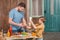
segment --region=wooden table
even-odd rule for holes
[[[20,37],[16,38],[18,37],[5,37],[6,40],[25,40],[30,39],[34,40],[38,37],[29,36],[31,37],[27,36],[24,36]]]

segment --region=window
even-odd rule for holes
[[[42,0],[29,0],[29,17],[38,17],[43,15],[44,13],[43,9],[44,11],[43,7],[44,8],[42,4],[43,3]]]

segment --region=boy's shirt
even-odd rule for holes
[[[35,33],[36,31],[36,36],[39,38],[43,38],[44,27],[44,23],[43,23],[39,25],[36,25],[37,29],[36,27]]]

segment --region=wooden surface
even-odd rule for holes
[[[32,38],[33,40],[37,38],[38,37],[29,36],[31,37],[27,36],[17,37],[18,36],[14,37],[16,36],[12,37],[5,37],[6,40],[22,40],[20,39],[25,40]]]

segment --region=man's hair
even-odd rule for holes
[[[26,7],[25,3],[22,2],[17,5],[20,6],[26,8]]]

